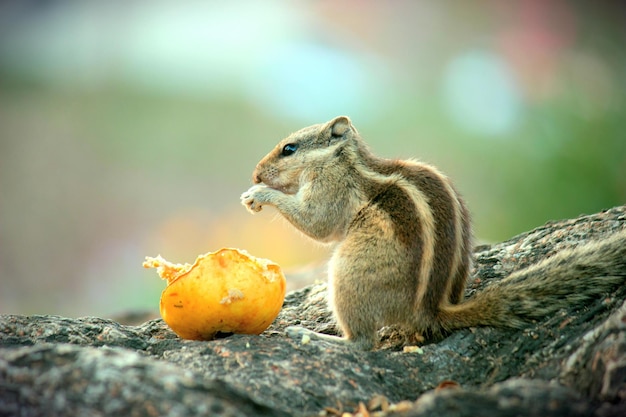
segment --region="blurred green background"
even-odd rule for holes
[[[414,157],[434,164],[453,178],[472,210],[477,239],[498,241],[551,220],[591,213],[626,202],[626,3],[542,0],[524,1],[236,1],[26,1],[0,2],[0,313],[83,315],[109,315],[129,310],[156,309],[164,282],[141,266],[144,256],[160,254],[173,262],[192,262],[198,254],[232,245],[280,263],[287,271],[324,260],[330,250],[308,241],[268,210],[251,217],[239,203],[239,195],[250,186],[255,163],[289,132],[343,114],[348,115],[378,155],[390,157]]]

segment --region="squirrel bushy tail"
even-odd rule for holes
[[[530,320],[543,318],[566,307],[578,305],[608,293],[621,284],[626,283],[626,230],[622,230],[606,239],[562,251],[538,263],[513,273],[500,281],[491,284],[481,292],[459,304],[442,306],[439,316],[439,324],[442,329],[449,330],[475,326],[524,327]]]

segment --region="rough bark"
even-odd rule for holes
[[[0,416],[94,416],[292,415],[296,416],[349,413],[414,416],[626,416],[626,290],[624,286],[589,305],[570,308],[518,331],[479,327],[458,331],[440,341],[424,344],[418,352],[403,352],[402,340],[394,329],[381,329],[381,342],[376,351],[361,352],[319,341],[302,344],[285,336],[284,327],[298,324],[326,333],[338,333],[325,299],[326,284],[315,284],[289,294],[277,321],[260,336],[236,335],[208,342],[190,341],[178,339],[159,318],[134,327],[99,318],[66,318],[54,316],[0,316]],[[468,297],[488,283],[560,250],[590,239],[599,239],[626,227],[626,205],[597,214],[549,224],[496,245],[476,247],[473,280],[467,291]]]

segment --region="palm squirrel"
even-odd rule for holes
[[[475,326],[522,327],[531,320],[543,317],[605,293],[626,281],[626,230],[609,239],[563,251],[543,261],[514,273],[464,301],[464,290],[469,274],[471,258],[471,229],[468,210],[448,178],[432,166],[411,160],[390,160],[373,156],[348,117],[340,116],[326,123],[311,126],[295,132],[283,140],[259,162],[253,174],[254,185],[241,196],[242,203],[253,213],[261,210],[264,205],[274,206],[293,226],[317,241],[338,243],[329,263],[329,302],[344,337],[323,335],[301,328],[290,328],[287,332],[293,335],[309,334],[313,337],[349,343],[358,349],[371,350],[377,340],[377,332],[382,326],[395,324],[417,334],[434,333]]]

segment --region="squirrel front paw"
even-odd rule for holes
[[[248,190],[242,194],[240,198],[242,203],[251,213],[255,213],[261,211],[263,204],[268,202],[268,196],[271,191],[266,185],[262,184],[258,184],[253,186]]]

